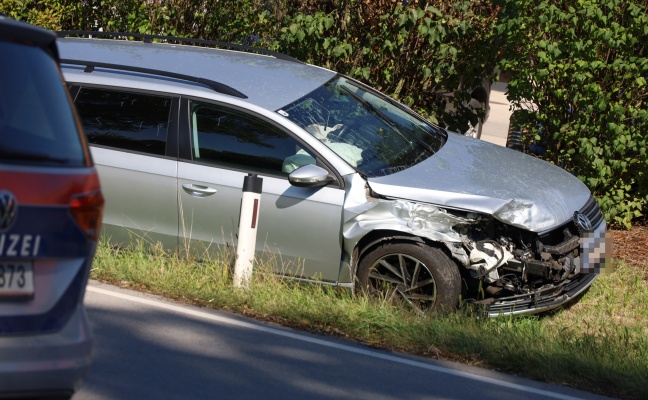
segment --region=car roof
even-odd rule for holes
[[[16,42],[27,45],[37,46],[42,48],[48,52],[54,59],[58,60],[58,52],[56,44],[56,34],[51,31],[19,21],[17,21],[0,14],[0,40]]]
[[[274,111],[311,92],[334,77],[336,72],[315,66],[265,55],[240,51],[163,43],[148,43],[140,41],[133,41],[105,39],[71,38],[58,38],[59,50],[62,60],[76,60],[115,64],[148,69],[160,70],[173,73],[193,76],[222,83],[246,95],[246,101],[269,110]]]

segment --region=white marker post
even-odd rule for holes
[[[255,252],[259,210],[263,179],[254,174],[250,174],[244,178],[243,189],[239,222],[239,229],[237,251],[233,282],[235,287],[241,287],[248,288],[253,270],[253,263]]]

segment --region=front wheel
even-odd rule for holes
[[[457,266],[442,250],[419,243],[386,243],[371,251],[361,259],[358,268],[358,281],[361,291],[380,298],[390,304],[410,306],[420,314],[432,312],[447,312],[455,308],[458,302],[461,290],[461,277]]]

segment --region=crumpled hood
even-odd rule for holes
[[[501,221],[530,231],[541,232],[554,228],[572,218],[574,211],[580,210],[590,196],[590,191],[580,180],[562,169],[544,161],[510,149],[449,132],[447,142],[434,156],[410,168],[387,176],[368,179],[371,190],[384,196],[410,200],[489,214]]]

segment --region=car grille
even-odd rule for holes
[[[593,196],[591,196],[586,203],[580,211],[583,214],[589,219],[592,225],[592,230],[596,230],[603,221],[604,219],[603,215],[596,201]]]
[[[574,221],[570,220],[560,227],[546,233],[540,235],[538,238],[542,244],[537,250],[542,251],[546,251],[553,254],[565,254],[579,246],[578,240],[580,233]],[[594,197],[591,196],[579,212],[585,215],[590,221],[592,226],[592,230],[596,230],[604,221],[603,215]]]

